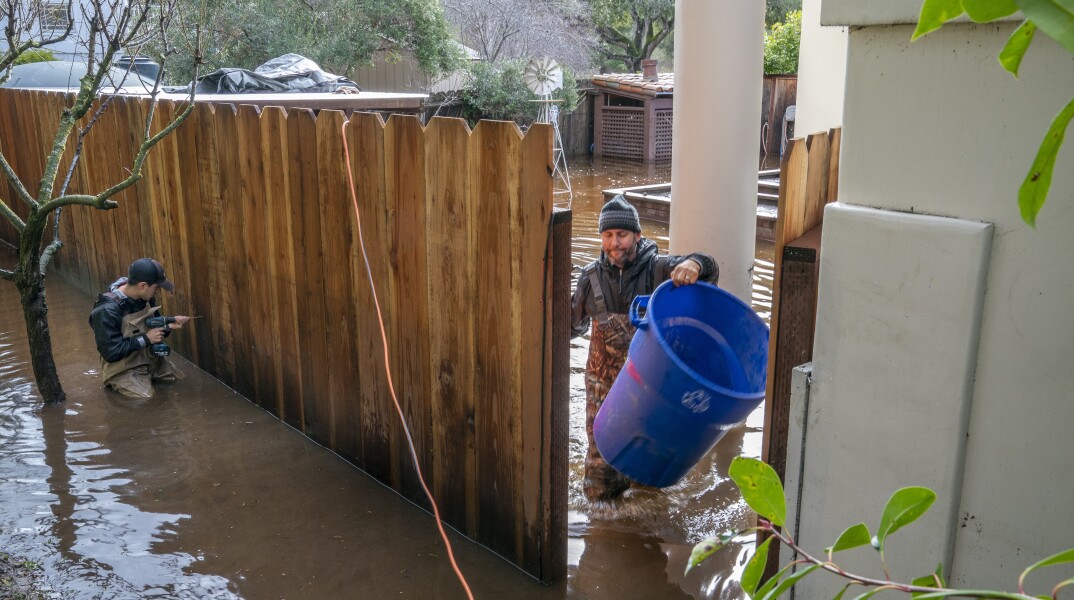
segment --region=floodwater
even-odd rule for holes
[[[15,286],[0,286],[0,370],[0,550],[41,564],[53,598],[318,598],[463,598],[430,516],[178,357],[187,378],[144,402],[129,401],[101,388],[98,359],[86,317],[93,301],[54,278],[47,283],[55,357],[69,398],[63,406],[42,406],[35,393]],[[735,455],[760,455],[762,411],[758,409],[743,426],[733,429],[695,470],[672,489],[632,491],[623,510],[591,509],[582,497],[580,478],[585,449],[583,373],[587,341],[575,340],[571,347],[571,474],[568,578],[545,587],[483,548],[452,534],[456,557],[478,598],[550,599],[615,598],[740,598],[737,582],[752,545],[730,547],[685,577],[683,573],[692,545],[704,537],[750,524],[749,512],[725,472]],[[594,164],[570,164],[574,187],[575,264],[584,264],[600,253],[595,227],[601,189],[668,180],[671,174],[653,166]],[[771,284],[771,248],[759,245],[753,306],[767,319]],[[645,234],[667,249],[667,226],[645,223]]]

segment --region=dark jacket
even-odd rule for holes
[[[643,237],[639,242],[636,258],[621,269],[610,263],[603,252],[598,260],[587,265],[578,276],[576,289],[572,298],[572,337],[580,336],[587,331],[591,319],[598,313],[591,289],[590,273],[596,272],[608,311],[614,314],[626,314],[635,296],[651,294],[658,286],[669,278],[673,269],[685,259],[694,259],[701,265],[700,280],[715,284],[718,280],[718,266],[714,259],[706,254],[696,253],[685,256],[659,255],[656,243]]]
[[[148,306],[156,306],[155,298],[147,302],[127,297],[121,299],[117,302],[107,294],[100,294],[89,316],[89,323],[93,330],[97,349],[106,362],[116,362],[148,345],[148,338],[144,335],[127,338],[122,337],[122,320],[124,316],[144,310]],[[110,286],[110,291],[114,294],[116,289],[126,283],[126,278],[121,278]]]

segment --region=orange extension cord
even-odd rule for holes
[[[424,479],[410,431],[395,392],[390,366],[389,349],[380,306],[362,234],[361,221],[346,135],[349,120],[343,123],[341,131],[349,185],[358,227],[358,237],[376,309],[383,344],[385,367],[390,394],[407,439],[411,456],[421,486],[432,507],[438,530],[443,540],[451,565],[469,600],[475,600],[472,592],[455,559],[450,541],[444,529],[437,504]]]

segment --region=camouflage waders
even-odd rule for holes
[[[588,439],[588,449],[584,466],[583,490],[590,502],[616,500],[630,487],[630,479],[620,473],[605,461],[596,446],[593,434],[593,425],[596,414],[603,403],[611,387],[626,361],[630,342],[636,330],[626,315],[608,314],[599,284],[594,276],[590,278],[594,295],[600,314],[593,319],[585,379],[586,397],[586,431]]]
[[[130,398],[150,398],[154,395],[153,382],[173,383],[183,377],[182,371],[178,370],[169,358],[152,355],[149,347],[145,347],[118,361],[109,363],[102,359],[102,369],[105,385]],[[160,306],[148,306],[141,311],[123,316],[121,331],[123,337],[133,337],[147,332],[144,321],[159,310]]]

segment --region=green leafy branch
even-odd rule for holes
[[[770,466],[758,459],[738,457],[730,464],[729,475],[741,492],[744,500],[760,517],[758,527],[705,540],[694,547],[685,572],[689,571],[744,534],[759,531],[767,535],[745,567],[741,579],[741,587],[753,600],[773,600],[790,590],[796,583],[815,571],[826,571],[845,579],[847,583],[833,600],[841,600],[850,588],[856,585],[867,589],[854,600],[864,600],[884,590],[896,590],[921,600],[956,597],[1018,600],[1057,599],[1060,590],[1074,583],[1074,578],[1065,580],[1054,586],[1051,596],[1031,596],[1024,592],[1024,581],[1030,573],[1042,567],[1074,562],[1074,549],[1064,551],[1044,559],[1026,568],[1018,578],[1018,592],[948,588],[942,574],[942,564],[934,572],[907,583],[892,581],[884,556],[885,542],[890,535],[921,517],[935,501],[937,495],[926,487],[907,487],[896,491],[887,502],[875,535],[862,522],[845,529],[830,547],[824,549],[825,558],[815,557],[797,545],[790,535],[782,530],[786,520],[785,494],[778,476]],[[845,571],[832,560],[835,553],[868,545],[878,552],[885,579],[870,578]],[[767,581],[761,582],[767,564],[769,548],[774,538],[801,557],[786,565]]]
[[[946,23],[965,14],[974,22],[987,23],[1003,19],[1021,10],[1026,19],[1013,32],[998,57],[1001,66],[1016,78],[1023,58],[1038,30],[1053,39],[1070,52],[1074,54],[1074,0],[924,0],[916,29],[913,34],[912,41],[940,28]],[[1035,158],[1019,190],[1018,202],[1022,219],[1031,226],[1035,226],[1036,219],[1047,198],[1058,153],[1062,145],[1067,127],[1074,116],[1074,98],[1057,115],[1046,133]]]

